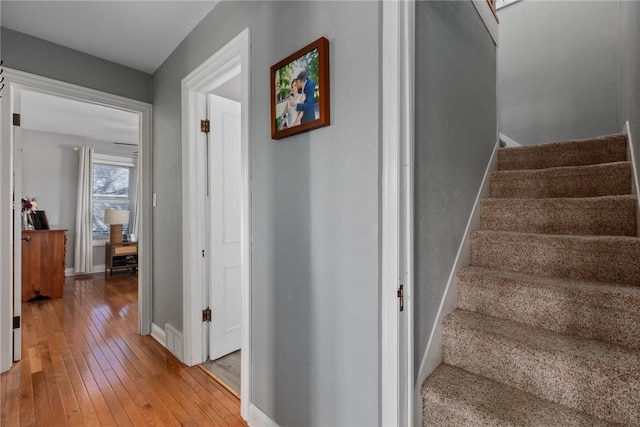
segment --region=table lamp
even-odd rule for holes
[[[129,223],[129,210],[125,210],[107,209],[105,212],[105,223],[110,225],[110,243],[121,243],[123,239],[123,235],[122,231],[123,229],[122,225]]]

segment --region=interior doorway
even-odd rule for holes
[[[137,237],[139,242],[138,331],[142,334],[149,334],[151,324],[151,298],[150,277],[151,223],[143,220],[150,217],[151,183],[151,105],[145,103],[18,71],[5,69],[5,96],[3,96],[1,124],[3,144],[0,168],[1,193],[3,198],[15,200],[15,209],[0,211],[0,233],[1,247],[10,248],[10,253],[0,259],[1,284],[0,289],[3,302],[0,306],[0,371],[8,371],[13,361],[21,358],[20,350],[21,334],[20,322],[21,308],[21,221],[20,200],[23,194],[21,168],[25,167],[17,150],[22,149],[23,131],[21,125],[26,117],[16,118],[16,114],[21,114],[23,94],[44,96],[61,101],[80,103],[86,109],[107,107],[114,111],[134,114],[138,123],[137,140],[139,163],[139,173],[141,182],[139,206],[142,218]],[[71,240],[66,245],[74,245]]]
[[[183,196],[196,202],[183,210],[183,275],[184,293],[183,320],[184,364],[195,365],[230,354],[234,355],[239,348],[241,415],[248,420],[250,416],[250,383],[251,267],[249,115],[249,29],[246,29],[182,80],[183,112]]]

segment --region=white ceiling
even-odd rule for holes
[[[1,22],[2,26],[148,73],[153,73],[193,29],[217,4],[219,0],[179,1],[155,1],[81,0],[61,1],[1,0]]]
[[[21,95],[21,128],[31,130],[81,136],[89,139],[126,144],[137,145],[139,140],[139,118],[137,114],[112,108],[102,106],[30,91],[22,90]]]
[[[202,19],[214,8],[218,0],[181,1],[83,0],[57,1],[1,0],[0,5],[0,17],[2,26],[148,73],[153,73]],[[138,119],[137,115],[118,110],[37,93],[24,91],[21,98],[22,128],[26,129],[74,135],[105,141],[130,144],[138,144]]]

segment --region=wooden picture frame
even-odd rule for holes
[[[296,134],[329,125],[330,121],[329,47],[327,38],[321,37],[277,63],[270,68],[271,114],[271,137],[276,140]]]
[[[46,214],[46,212],[42,210],[31,211],[31,219],[35,230],[49,230],[49,226]]]

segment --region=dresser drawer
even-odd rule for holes
[[[128,246],[118,246],[113,248],[113,251],[114,255],[135,254],[137,253],[137,245],[132,245]]]

